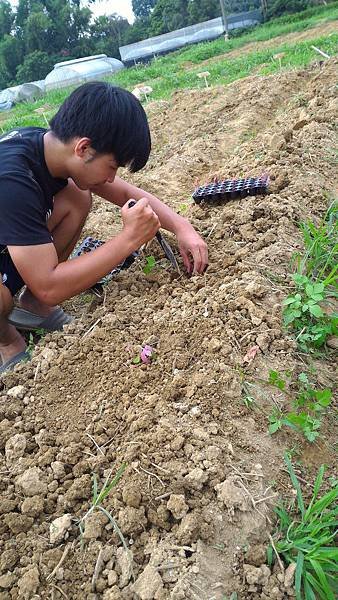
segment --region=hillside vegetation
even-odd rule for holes
[[[296,14],[287,18],[283,17],[260,26],[251,31],[226,41],[222,37],[212,42],[198,44],[157,59],[148,64],[126,69],[107,79],[130,90],[137,85],[149,85],[154,89],[150,99],[167,99],[175,90],[185,88],[192,89],[205,85],[197,76],[197,72],[208,70],[210,74],[208,81],[209,85],[222,85],[258,72],[263,75],[306,65],[322,58],[311,46],[315,45],[330,56],[336,55],[338,48],[338,37],[336,25],[338,18],[338,2],[330,5]],[[0,114],[0,125],[2,133],[16,127],[32,125],[46,127],[48,121],[72,88],[67,88],[50,92],[36,102],[19,104],[8,113]],[[283,53],[282,59],[274,58],[279,53]]]

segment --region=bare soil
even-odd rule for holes
[[[65,305],[77,318],[63,333],[47,334],[36,347],[31,361],[3,378],[0,404],[0,600],[28,598],[108,600],[224,599],[236,591],[240,600],[281,600],[293,597],[292,585],[276,567],[271,571],[265,564],[265,550],[273,523],[273,507],[279,496],[293,496],[288,477],[283,468],[284,449],[297,450],[301,476],[310,482],[320,462],[332,464],[333,425],[329,414],[325,421],[322,440],[312,447],[291,431],[268,436],[268,416],[275,406],[285,406],[283,395],[261,382],[268,378],[269,369],[290,370],[294,378],[311,363],[318,385],[333,386],[333,355],[314,360],[298,352],[294,341],[281,326],[281,302],[290,290],[290,258],[301,245],[298,223],[308,218],[319,220],[338,184],[334,161],[335,85],[337,62],[334,58],[301,70],[265,77],[250,77],[223,88],[177,92],[170,101],[147,104],[155,146],[147,169],[129,179],[162,198],[177,210],[188,204],[185,214],[209,242],[211,266],[203,277],[175,276],[154,242],[146,252],[158,258],[154,271],[145,276],[139,263],[119,275],[106,287],[103,300],[86,293]],[[213,206],[196,206],[190,201],[196,177],[204,182],[216,173],[224,177],[265,173],[271,176],[270,194]],[[82,540],[76,520],[81,519],[91,506],[93,472],[97,474],[101,486],[110,469],[114,474],[123,462],[128,464],[122,479],[103,504],[118,523],[129,549],[128,556],[106,515],[96,511],[86,520]],[[84,233],[107,239],[120,226],[116,208],[97,200]],[[134,365],[133,360],[145,342],[156,348],[157,359],[151,365]],[[243,402],[249,382],[257,406],[250,410]],[[246,353],[256,345],[257,354],[252,359]]]

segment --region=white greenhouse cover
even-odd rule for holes
[[[122,60],[126,63],[168,52],[177,49],[186,45],[214,39],[224,34],[225,28],[221,17],[219,17],[158,36],[152,37],[142,41],[120,47],[119,49]],[[261,14],[259,10],[243,13],[232,14],[227,16],[227,30],[245,27],[259,23],[261,20]]]
[[[103,76],[108,75],[123,68],[123,63],[116,59],[108,57],[104,54],[62,62],[55,64],[54,69],[45,77],[45,87],[46,91],[74,85],[79,85],[88,81],[98,79]]]
[[[42,97],[45,91],[45,83],[43,79],[39,81],[31,82],[22,84],[5,89],[0,92],[0,111],[7,110],[11,108],[13,104],[22,101],[27,101]]]

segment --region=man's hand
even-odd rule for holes
[[[123,206],[121,213],[124,226],[124,232],[130,239],[135,246],[135,249],[154,238],[161,225],[158,217],[151,207],[149,200],[146,198],[142,198],[132,207],[130,209],[128,205],[131,199]]]
[[[202,274],[208,266],[208,249],[206,244],[199,234],[195,230],[188,222],[184,227],[180,228],[176,234],[178,241],[179,249],[184,262],[184,264],[188,274]]]

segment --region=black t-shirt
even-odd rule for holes
[[[67,179],[53,178],[49,172],[45,161],[43,137],[47,129],[35,127],[27,127],[12,131],[0,137],[0,254],[8,245],[19,246],[44,244],[52,242],[52,237],[47,227],[46,223],[53,209],[54,196],[68,184]]]

